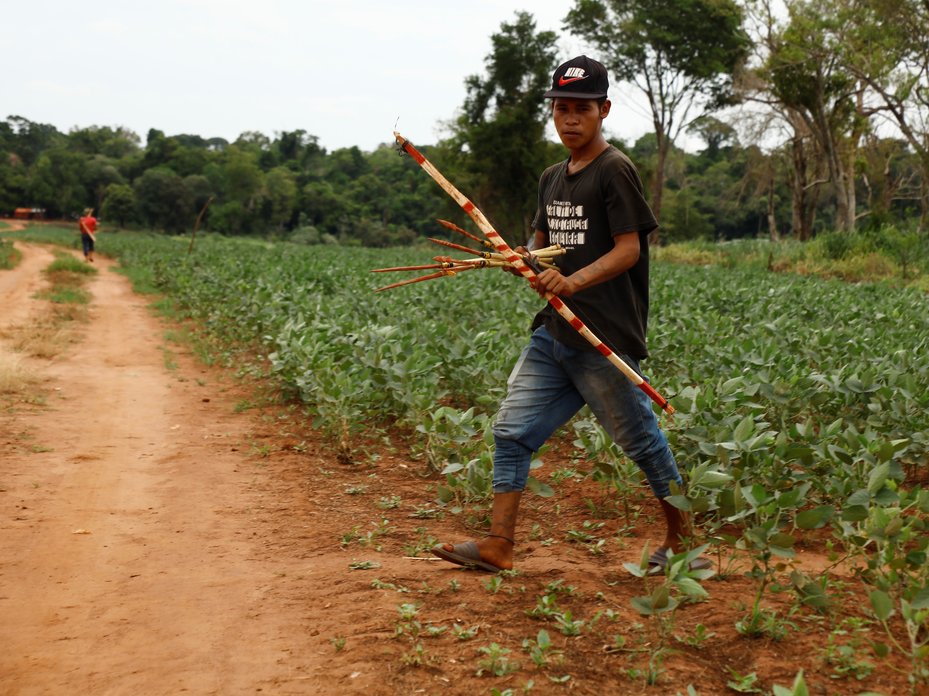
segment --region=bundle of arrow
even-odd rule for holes
[[[429,238],[430,242],[478,257],[473,259],[453,259],[448,256],[439,256],[433,257],[434,264],[376,269],[371,272],[417,271],[439,269],[433,273],[394,283],[377,289],[377,292],[409,284],[446,276],[452,276],[460,272],[479,268],[500,267],[509,267],[514,268],[514,264],[507,260],[503,254],[495,251],[486,252],[477,250],[445,240]],[[522,259],[534,270],[539,271],[544,268],[554,268],[553,262],[556,257],[564,254],[566,250],[558,244],[542,249],[532,251]],[[440,224],[471,239],[490,249],[495,249],[491,243],[472,234],[451,222],[444,220],[437,220]]]

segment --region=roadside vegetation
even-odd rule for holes
[[[877,283],[900,287],[910,287],[929,292],[929,235],[914,229],[904,231],[888,225],[878,230],[868,230],[849,233],[825,233],[804,244],[790,239],[773,242],[766,240],[736,240],[725,243],[693,241],[662,246],[654,250],[654,257],[660,261],[696,265],[716,265],[728,267],[748,267],[772,271],[839,279],[856,283]]]
[[[87,307],[92,298],[86,287],[88,279],[98,272],[96,268],[68,254],[58,253],[56,258],[43,272],[48,282],[48,286],[39,291],[35,297],[49,301],[49,310],[43,317],[27,326],[13,327],[10,331],[11,346],[18,352],[37,358],[52,359],[64,352],[78,337],[79,326],[87,320]]]
[[[9,269],[13,268],[18,264],[21,257],[19,251],[15,249],[11,241],[0,238],[0,270]]]

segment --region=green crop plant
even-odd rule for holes
[[[559,658],[563,655],[563,651],[557,650],[552,642],[549,633],[544,629],[540,629],[534,639],[527,638],[522,641],[522,647],[529,655],[534,664],[539,668],[547,667],[552,658]]]
[[[638,467],[622,453],[622,449],[612,441],[600,425],[587,414],[573,421],[574,446],[580,450],[592,467],[591,478],[605,487],[609,495],[613,496],[622,507],[622,513],[626,526],[632,526],[637,515],[637,509],[634,505],[635,501],[643,497],[643,477]]]
[[[395,638],[405,637],[409,639],[412,648],[400,658],[406,664],[412,666],[423,666],[431,661],[422,641],[422,637],[434,637],[440,635],[446,631],[446,627],[422,624],[419,617],[421,607],[414,603],[403,603],[397,606],[398,619],[394,633]]]
[[[635,597],[631,601],[633,608],[642,615],[651,618],[657,640],[648,648],[649,660],[645,673],[646,684],[653,685],[657,683],[663,670],[664,661],[671,651],[670,640],[673,636],[675,612],[681,603],[678,596],[687,601],[701,601],[709,595],[699,582],[715,575],[712,569],[692,569],[690,564],[706,550],[706,545],[670,556],[664,570],[661,583],[652,587],[649,581],[653,573],[649,563],[649,547],[647,543],[643,549],[639,563],[624,563],[624,568],[633,575],[642,579],[647,594]]]
[[[511,650],[496,643],[491,643],[490,645],[478,647],[478,652],[484,656],[479,660],[478,665],[477,675],[482,676],[487,673],[500,677],[505,676],[515,671],[518,671],[520,667],[519,663],[511,662],[509,657]]]
[[[761,605],[766,591],[780,573],[787,569],[789,561],[795,557],[794,545],[797,538],[783,530],[795,512],[803,504],[810,485],[802,484],[786,490],[770,492],[758,485],[743,489],[740,485],[735,487],[736,514],[730,519],[744,519],[747,523],[736,546],[748,552],[752,565],[747,575],[755,581],[756,587],[753,603],[747,615],[736,623],[737,630],[744,635],[751,637],[767,634],[775,638],[783,637],[783,632],[789,624]]]

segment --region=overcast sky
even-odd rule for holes
[[[0,118],[16,115],[66,131],[89,126],[124,126],[144,138],[151,127],[172,135],[182,133],[233,140],[244,131],[259,131],[271,137],[282,131],[305,130],[329,150],[356,145],[366,151],[391,140],[394,127],[416,144],[431,144],[444,135],[442,123],[453,118],[465,98],[464,78],[480,72],[491,49],[490,36],[522,9],[534,14],[538,29],[558,32],[560,60],[585,51],[583,44],[563,32],[560,23],[574,3],[570,0],[331,0],[155,0],[143,3],[130,0],[0,0],[5,28],[0,73]],[[631,93],[613,85],[610,95],[615,105],[606,123],[608,134],[632,140],[651,130],[642,108],[630,108]]]

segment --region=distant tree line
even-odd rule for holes
[[[665,240],[792,236],[803,241],[824,230],[847,231],[889,225],[926,229],[929,215],[929,4],[922,0],[574,0],[563,25],[609,68],[613,81],[639,89],[651,111],[654,130],[633,143],[616,142],[640,167]],[[369,153],[355,147],[326,151],[309,131],[241,134],[235,141],[150,130],[144,139],[121,127],[94,126],[61,133],[53,126],[10,115],[0,126],[0,213],[9,214],[16,206],[41,207],[53,218],[72,218],[84,207],[94,207],[106,221],[121,226],[142,226],[174,233],[188,231],[209,202],[201,228],[229,235],[261,235],[303,242],[380,246],[404,244],[439,233],[436,216],[461,220],[460,212],[414,164],[386,144]],[[559,59],[556,33],[538,30],[531,14],[520,12],[496,32],[482,71],[466,79],[466,100],[448,124],[447,136],[431,146],[415,143],[516,243],[525,239],[535,206],[537,178],[543,167],[566,156],[563,147],[544,138],[549,106],[540,98]],[[685,134],[703,141],[699,152],[686,152],[677,145]],[[623,118],[627,105],[617,102],[606,125]]]

